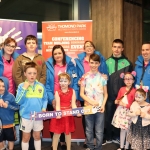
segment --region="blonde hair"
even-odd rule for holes
[[[58,75],[59,81],[62,77],[66,77],[70,82],[71,80],[70,75],[66,73],[62,73]]]

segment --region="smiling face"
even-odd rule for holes
[[[28,82],[32,84],[33,83],[35,82],[37,75],[37,69],[35,68],[29,68],[25,71],[27,72],[24,72],[24,76],[25,75]]]
[[[35,52],[37,47],[37,45],[36,41],[31,39],[32,40],[27,40],[26,43],[25,48],[26,46],[27,52]]]
[[[98,70],[99,65],[100,67],[100,63],[97,61],[93,61],[95,60],[90,59],[89,64],[91,72],[97,72]]]
[[[13,42],[11,42],[5,45],[4,46],[4,54],[11,55],[12,55],[16,47],[15,43]]]
[[[142,93],[138,91],[136,91],[135,96],[135,101],[139,103],[141,103],[146,100],[146,96]]]
[[[60,77],[59,82],[61,89],[67,89],[70,83],[70,82],[65,76],[61,76],[63,77]]]
[[[87,55],[89,55],[93,54],[95,49],[94,49],[93,45],[89,42],[86,42],[84,46],[84,49]]]
[[[127,87],[131,87],[133,85],[134,81],[134,79],[132,75],[130,74],[126,74],[124,77],[124,82]]]
[[[64,57],[61,49],[59,48],[58,48],[54,50],[53,55],[57,65],[57,63],[62,63],[63,61],[63,57]]]
[[[142,47],[142,54],[144,61],[149,61],[150,59],[150,44],[143,44]]]
[[[5,88],[4,81],[3,83],[0,79],[0,95],[3,95],[5,92]]]

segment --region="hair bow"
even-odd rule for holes
[[[146,92],[148,92],[149,88],[150,87],[146,86],[135,85],[136,89],[140,89],[140,88],[144,90]]]

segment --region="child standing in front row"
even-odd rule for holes
[[[60,90],[57,90],[55,93],[56,107],[56,111],[64,110],[66,109],[77,108],[76,103],[76,98],[75,91],[71,88],[67,87],[70,85],[71,80],[70,76],[66,73],[62,73],[57,77],[59,78]],[[50,126],[50,131],[53,132],[54,132],[52,146],[53,146],[53,150],[57,150],[58,142],[59,138],[61,134],[61,133],[65,133],[65,138],[67,145],[67,150],[71,150],[71,132],[73,132],[75,131],[75,127],[74,118],[73,116],[62,117],[61,119],[61,116],[57,116],[57,118],[55,118],[51,119]],[[77,115],[80,116],[80,114]]]
[[[134,87],[133,89],[134,78],[137,72],[133,71],[130,73],[131,72],[123,73],[119,76],[124,79],[125,86],[121,88],[120,89],[116,101],[115,99],[115,104],[118,104],[118,106],[113,117],[112,121],[112,125],[117,128],[119,128],[121,129],[120,134],[120,148],[116,150],[124,150],[124,142],[125,144],[125,149],[128,150],[129,148],[129,143],[126,139],[126,136],[131,123],[131,117],[128,116],[129,109],[131,105],[134,100],[135,92],[136,91]],[[126,144],[125,142],[126,140]]]
[[[41,142],[40,135],[41,131],[43,128],[43,121],[36,121],[30,117],[33,112],[37,112],[46,111],[47,103],[48,102],[47,97],[46,91],[44,85],[36,80],[37,74],[37,65],[33,62],[27,62],[25,65],[24,70],[24,74],[26,78],[26,81],[20,84],[19,84],[16,97],[16,104],[17,102],[20,106],[20,110],[19,110],[21,118],[20,129],[23,133],[22,142],[22,150],[28,150],[29,146],[29,140],[31,135],[31,131],[33,128],[33,134],[35,150],[41,150]]]
[[[132,104],[130,108],[130,110],[129,114],[132,118],[132,123],[129,131],[127,137],[127,139],[131,145],[131,148],[135,150],[150,150],[150,113],[149,115],[148,111],[150,108],[150,104],[145,101],[147,97],[146,94],[147,96],[146,92],[148,91],[148,86],[146,87],[140,87],[140,88],[136,90],[135,96],[135,100]]]
[[[15,102],[15,98],[14,95],[8,92],[9,87],[9,83],[8,79],[4,77],[0,77],[0,117],[2,124],[2,130],[0,134],[0,150],[5,150],[5,147],[3,141],[8,141],[8,144],[9,150],[13,150],[14,146],[14,142],[16,139],[14,131],[14,115],[15,111],[19,109],[19,104],[18,106]],[[0,127],[1,129],[1,125]]]
[[[99,65],[100,67],[100,59],[99,55],[95,54],[91,54],[89,60],[90,71],[83,75],[81,79],[80,94],[80,95],[84,100],[84,105],[87,106],[91,105],[92,106],[99,106],[101,111],[94,114],[86,115],[85,117],[86,129],[87,147],[88,147],[87,150],[100,150],[102,149],[102,145],[104,128],[104,114],[106,101],[108,96],[107,93],[107,81],[103,78],[101,73],[98,70]],[[93,128],[95,127],[96,142],[96,146],[95,147],[93,141],[94,139]]]

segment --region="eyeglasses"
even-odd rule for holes
[[[124,78],[124,80],[130,80],[130,81],[134,79],[130,78]]]
[[[12,45],[7,44],[6,45],[7,47],[15,49],[17,47]]]

